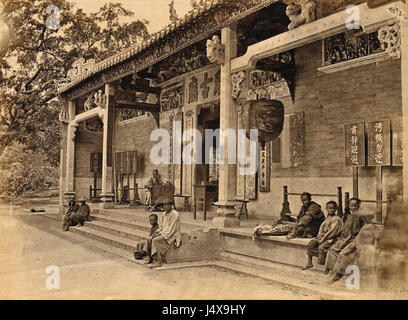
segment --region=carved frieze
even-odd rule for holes
[[[148,96],[148,93],[145,93],[134,91],[135,90],[117,88],[115,91],[115,99],[118,101],[140,102],[145,102]]]
[[[324,55],[323,59],[324,61],[323,65],[325,66],[347,61],[381,52],[383,51],[377,32],[366,34],[359,30],[354,31],[349,31],[324,39]]]
[[[207,56],[210,61],[214,63],[224,63],[225,51],[225,47],[221,42],[220,38],[216,35],[214,35],[211,40],[207,40],[206,47],[207,45]]]
[[[289,85],[286,80],[282,79],[282,80],[271,83],[261,87],[255,88],[249,88],[247,100],[271,99],[276,99],[289,96],[291,95],[290,89]]]
[[[160,101],[161,111],[165,111],[180,108],[184,105],[183,104],[184,86],[182,84],[178,84],[178,85],[171,87],[172,88],[162,90],[160,98]]]
[[[254,89],[255,88],[261,87],[274,83],[283,79],[283,77],[281,73],[269,71],[259,70],[254,70],[250,72],[249,81],[249,87]]]
[[[203,99],[207,99],[209,94],[210,89],[209,85],[212,81],[213,83],[213,78],[209,76],[208,72],[205,72],[204,75],[204,79],[202,83],[201,82],[200,87]]]
[[[96,64],[88,74],[78,74],[78,78],[60,89],[61,94],[66,92],[67,98],[77,97],[96,89],[103,83],[102,78],[102,72],[106,82],[110,82],[114,80],[132,73],[140,71],[162,60],[167,58],[201,40],[226,26],[270,5],[279,0],[236,0],[227,6],[211,5],[211,8],[204,14],[197,16],[193,23],[189,24],[187,28],[178,28],[171,32],[171,36],[164,37],[167,33],[154,34],[150,39],[146,41],[139,47],[132,47],[116,55]],[[80,86],[74,87],[81,82]]]
[[[131,109],[120,109],[116,117],[117,121],[120,122],[140,117],[146,114],[144,111]]]
[[[220,94],[221,75],[221,71],[219,70],[218,70],[215,75],[214,88],[214,96],[219,96]]]
[[[401,44],[400,25],[395,23],[394,25],[382,27],[378,32],[378,38],[381,44],[381,48],[386,51],[389,56],[394,59],[399,59],[401,55]]]
[[[193,103],[198,101],[198,81],[196,77],[194,75],[189,82],[188,99],[188,103]]]
[[[238,98],[241,92],[242,88],[242,83],[244,82],[246,73],[244,72],[246,71],[242,71],[232,75],[232,95],[233,99],[234,99]]]

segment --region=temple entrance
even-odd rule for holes
[[[208,211],[216,208],[210,204],[218,201],[218,187],[219,175],[218,166],[216,162],[217,139],[213,139],[213,142],[208,151],[205,147],[205,130],[212,130],[214,131],[220,128],[220,120],[219,103],[213,104],[208,108],[202,108],[198,118],[198,129],[201,133],[203,138],[202,145],[202,164],[196,165],[196,180],[195,189],[202,189],[201,193],[205,191],[206,206]],[[206,161],[206,152],[207,154],[207,159],[212,159],[213,164]]]

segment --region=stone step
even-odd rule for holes
[[[153,212],[149,212],[140,210],[129,211],[131,210],[115,209],[98,209],[96,210],[92,210],[91,215],[97,218],[100,217],[106,222],[109,220],[118,225],[134,227],[143,231],[150,231],[148,216]],[[200,221],[187,221],[182,218],[182,231],[201,229],[208,228],[208,224]]]
[[[81,227],[70,227],[70,231],[87,237],[91,239],[96,240],[114,247],[130,252],[134,252],[136,248],[137,241],[128,239],[124,237],[110,234],[97,230],[91,228],[87,226],[83,226]]]
[[[146,239],[149,235],[149,233],[133,228],[126,227],[113,224],[109,222],[93,221],[91,222],[85,222],[85,226],[95,230],[114,235],[123,237],[130,240],[139,241]]]
[[[109,215],[101,214],[93,214],[91,215],[92,221],[97,221],[102,223],[111,224],[116,226],[123,227],[134,230],[138,230],[144,232],[148,232],[150,231],[150,227],[148,223],[135,220],[130,221],[128,220],[121,219],[120,217],[114,217]]]
[[[278,283],[283,285],[283,288],[309,293],[314,295],[318,294],[323,299],[361,299],[361,292],[355,292],[347,289],[344,278],[337,282],[332,284],[329,281],[331,277],[316,270],[301,270],[295,267],[272,262],[265,260],[233,253],[225,252],[221,252],[219,258],[215,264],[217,266],[234,271],[254,276]]]

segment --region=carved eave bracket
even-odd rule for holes
[[[74,121],[71,125],[70,123],[71,129],[70,139],[73,141],[75,141],[76,137],[77,129],[79,125],[79,123],[75,122]]]
[[[209,60],[213,63],[218,63],[223,64],[225,60],[225,47],[221,42],[220,38],[216,35],[214,35],[212,39],[213,40],[207,40],[206,46],[207,50],[207,56]]]
[[[382,47],[391,58],[395,59],[399,59],[401,56],[401,33],[399,24],[395,24],[380,28],[378,32],[378,38],[381,43]]]
[[[65,124],[68,124],[69,122],[69,114],[66,106],[63,106],[61,109],[60,113],[59,114],[59,121]]]

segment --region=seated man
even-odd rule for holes
[[[342,228],[341,232],[338,238],[331,248],[329,249],[325,265],[325,272],[327,275],[332,269],[335,274],[331,282],[339,281],[345,273],[346,268],[354,262],[356,250],[355,239],[361,229],[367,221],[367,217],[362,215],[359,211],[361,202],[358,198],[352,198],[350,201],[350,208],[351,212]]]
[[[304,191],[301,196],[302,207],[297,217],[297,223],[294,231],[290,233],[287,237],[288,240],[298,237],[299,238],[312,238],[317,236],[321,224],[325,218],[324,214],[321,210],[321,206],[311,200],[311,194]]]
[[[156,214],[152,214],[149,216],[149,220],[151,227],[150,231],[149,236],[147,239],[137,243],[136,250],[134,254],[135,259],[139,260],[142,259],[147,256],[148,258],[147,262],[145,263],[149,264],[153,262],[153,260],[151,256],[151,250],[152,242],[153,238],[159,235],[158,229],[159,229],[158,221],[158,217]]]
[[[343,224],[341,218],[336,215],[337,205],[336,201],[330,201],[326,203],[327,217],[321,225],[317,237],[309,242],[307,250],[308,260],[307,265],[301,270],[305,270],[313,267],[312,260],[312,256],[318,257],[318,264],[324,265],[325,263],[327,252],[336,239],[341,230]]]
[[[67,231],[69,230],[69,226],[72,226],[77,224],[77,219],[72,217],[75,215],[76,215],[79,209],[79,207],[75,200],[73,199],[69,201],[68,210],[64,216],[63,219],[63,223],[62,225],[63,231]]]
[[[159,223],[160,228],[159,231],[159,236],[153,238],[152,243],[151,255],[154,261],[150,267],[160,267],[166,254],[172,244],[173,245],[176,241],[176,247],[180,246],[180,239],[181,219],[178,212],[173,209],[173,203],[168,201],[165,205],[165,211],[161,217]]]
[[[153,175],[149,180],[147,184],[146,186],[145,184],[145,196],[146,206],[151,206],[152,190],[153,185],[163,185],[163,182],[160,175],[158,170],[156,169],[152,172]]]
[[[81,227],[85,221],[91,221],[90,216],[90,209],[88,205],[87,205],[85,200],[81,200],[81,205],[79,206],[78,215],[81,217],[80,222]]]

